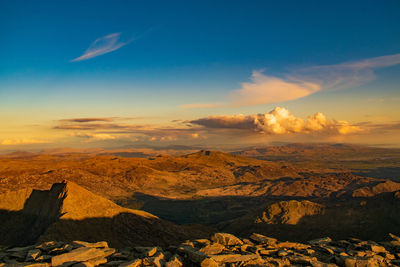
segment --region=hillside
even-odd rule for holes
[[[387,240],[389,231],[400,235],[400,191],[397,192],[383,193],[370,198],[356,199],[348,199],[345,201],[321,201],[295,200],[271,202],[258,209],[238,218],[228,221],[220,223],[217,227],[221,230],[237,234],[241,236],[247,236],[253,232],[259,233],[285,240],[304,241],[328,235],[336,239],[342,239],[352,237],[356,237],[361,239],[380,240]]]
[[[201,151],[196,153],[180,156],[171,156],[163,155],[147,158],[126,158],[111,156],[94,156],[83,154],[51,155],[40,155],[14,158],[4,157],[0,158],[0,192],[5,192],[9,190],[17,190],[23,187],[34,187],[40,189],[46,189],[52,184],[67,179],[77,183],[89,190],[111,199],[129,196],[137,191],[144,193],[170,197],[181,197],[189,195],[199,189],[223,185],[230,185],[240,182],[252,182],[261,180],[298,175],[299,169],[291,167],[289,163],[271,162],[247,158],[214,151]]]

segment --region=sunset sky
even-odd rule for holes
[[[0,4],[0,151],[29,150],[63,147],[102,147],[106,148],[181,145],[226,147],[270,144],[274,142],[341,142],[400,147],[400,1],[389,1],[141,1],[34,1],[2,0]]]

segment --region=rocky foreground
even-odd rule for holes
[[[107,242],[88,243],[83,241],[63,242],[52,241],[30,246],[0,249],[0,266],[91,266],[120,266],[124,267],[143,266],[162,266],[169,267],[192,266],[212,267],[217,266],[342,266],[350,267],[369,266],[400,266],[400,238],[391,234],[392,241],[384,242],[364,241],[357,239],[351,239],[334,241],[327,237],[303,243],[287,242],[280,242],[273,238],[257,234],[252,234],[249,239],[242,239],[226,233],[216,233],[209,239],[199,239],[185,242],[177,246],[170,246],[166,248],[156,247],[129,247],[122,249],[109,248]]]

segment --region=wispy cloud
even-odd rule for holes
[[[150,117],[87,117],[83,118],[72,118],[56,120],[59,122],[66,123],[79,123],[98,122],[111,122],[118,121],[137,120],[144,119]]]
[[[393,66],[400,64],[400,54],[394,54],[392,55],[377,57],[356,61],[347,62],[333,65],[326,65],[314,66],[306,68],[298,69],[288,76],[292,78],[304,80],[320,84],[322,90],[337,90],[350,89],[367,83],[375,79],[375,70],[378,69]]]
[[[241,83],[241,88],[232,91],[228,94],[224,103],[215,104],[209,103],[198,103],[181,105],[180,108],[205,108],[226,107],[249,106],[283,102],[298,99],[321,91],[350,89],[362,85],[375,79],[375,70],[400,64],[400,54],[395,54],[384,56],[349,62],[331,65],[323,65],[297,69],[280,77],[276,77],[264,74],[259,71],[253,71],[250,82]]]
[[[58,121],[65,122],[75,122],[79,123],[94,122],[109,122],[114,121],[114,118],[112,117],[106,118],[80,118],[62,119]]]
[[[86,60],[105,54],[116,50],[124,46],[130,42],[131,41],[123,42],[119,41],[121,33],[113,33],[99,38],[94,41],[84,53],[80,56],[70,61],[74,62]]]
[[[206,138],[196,131],[199,127],[188,126],[183,124],[181,120],[175,121],[178,125],[163,126],[159,125],[139,124],[119,123],[114,121],[119,119],[119,117],[106,117],[104,118],[77,118],[58,120],[59,124],[54,126],[53,129],[61,130],[76,131],[69,134],[68,136],[84,139],[84,142],[103,141],[115,141],[119,140],[136,141],[159,141],[164,142],[164,141],[191,140],[196,139],[200,140]]]
[[[241,88],[232,92],[230,95],[233,106],[251,106],[272,103],[287,101],[307,96],[320,90],[321,88],[319,84],[299,79],[282,79],[275,77],[263,75],[262,72],[254,71],[251,77],[252,82],[243,83]]]

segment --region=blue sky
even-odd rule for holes
[[[303,119],[317,112],[325,113],[330,119],[345,120],[350,122],[393,123],[400,120],[399,102],[400,66],[395,55],[400,53],[400,1],[167,1],[4,1],[0,1],[0,118],[7,129],[0,132],[0,140],[23,140],[15,143],[24,144],[45,134],[54,146],[71,135],[71,131],[53,133],[56,120],[83,117],[147,117],[143,124],[154,123],[165,125],[173,119],[191,120],[214,115],[224,115],[267,113],[277,106],[284,107]],[[340,65],[380,58],[388,55],[382,68],[378,63],[367,69],[351,69],[352,75],[347,78],[348,68]],[[271,92],[257,92],[277,85],[283,96],[271,97]],[[256,98],[271,98],[255,103],[247,94],[256,92]],[[98,49],[103,51],[91,57],[86,52]],[[346,78],[345,84],[339,89],[335,82]],[[33,124],[41,125],[41,131],[26,127]],[[361,71],[362,82],[355,81]],[[329,68],[312,68],[326,64]],[[245,89],[244,83],[248,83],[251,88]]]

